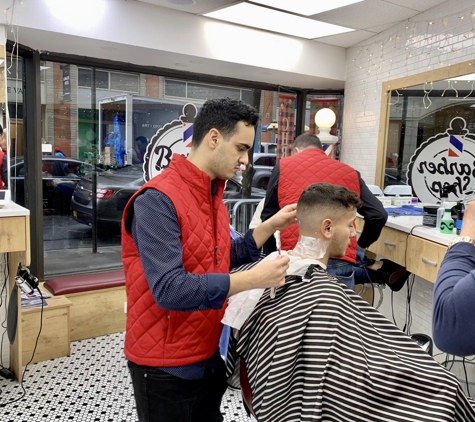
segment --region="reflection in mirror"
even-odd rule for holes
[[[471,72],[460,76],[450,76],[441,80],[431,81],[431,71],[424,75],[416,75],[413,82],[424,81],[423,83],[405,86],[401,80],[388,82],[386,86],[392,86],[398,89],[388,89],[383,95],[387,94],[387,116],[386,127],[382,124],[385,135],[385,144],[380,146],[379,164],[381,168],[380,181],[384,188],[391,185],[411,185],[413,193],[422,202],[439,203],[442,186],[456,184],[451,200],[459,200],[464,196],[463,192],[475,188],[475,100],[475,73]]]
[[[21,158],[23,154],[23,81],[22,77],[23,73],[23,62],[21,57],[7,53],[6,67],[7,101],[3,118],[4,136],[4,160],[5,166],[2,165],[2,173],[7,182],[9,188],[11,192],[11,200],[24,207],[24,175],[20,178],[17,171],[21,168],[17,165],[17,157]]]

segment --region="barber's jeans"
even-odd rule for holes
[[[335,259],[330,258],[327,265],[327,272],[332,275],[339,279],[339,281],[346,285],[350,289],[354,290],[355,285],[354,272],[355,268],[354,265],[346,261]]]
[[[225,372],[225,363],[218,357],[214,373],[207,369],[204,379],[196,380],[185,380],[155,369],[151,372],[143,368],[129,367],[132,380],[139,422],[223,422],[223,416],[220,411],[221,400],[227,388]]]
[[[340,281],[353,290],[354,290],[355,284],[362,284],[366,283],[377,282],[376,273],[374,270],[367,269],[366,266],[371,265],[374,261],[365,257],[363,249],[357,248],[357,263],[354,265],[345,261],[337,259],[329,259],[327,269],[328,273],[337,277]]]

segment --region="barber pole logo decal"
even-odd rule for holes
[[[173,154],[176,153],[187,157],[191,151],[193,131],[193,123],[197,113],[197,109],[194,104],[188,103],[183,108],[183,113],[178,120],[173,120],[159,129],[148,144],[143,166],[144,176],[144,180],[148,181],[159,174],[168,167],[172,159]]]
[[[447,130],[430,138],[417,149],[409,162],[407,172],[407,179],[415,194],[422,203],[435,203],[439,201],[442,187],[451,184],[457,183],[455,196],[459,199],[463,199],[463,192],[475,188],[475,134],[469,133],[466,121],[460,117],[452,119]]]

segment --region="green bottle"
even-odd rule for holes
[[[455,226],[454,221],[451,216],[451,208],[446,208],[443,217],[440,222],[440,232],[444,234],[453,234],[453,233]]]

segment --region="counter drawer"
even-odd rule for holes
[[[408,234],[388,227],[384,227],[378,240],[367,248],[368,250],[382,257],[392,261],[400,265],[405,266],[406,264],[406,250]]]
[[[408,252],[406,270],[420,277],[435,283],[440,266],[447,250],[447,246],[433,242],[411,235],[408,240],[407,244]]]

